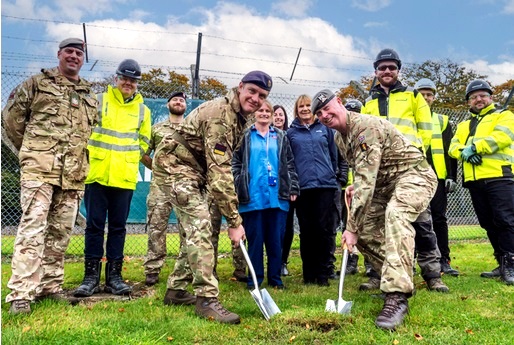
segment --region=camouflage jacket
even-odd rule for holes
[[[19,159],[21,171],[21,180],[37,180],[59,186],[64,189],[70,189],[83,190],[89,167],[86,147],[93,127],[96,123],[97,111],[97,102],[95,94],[91,91],[91,84],[82,78],[77,84],[70,81],[59,72],[58,68],[43,69],[42,73],[29,78],[13,90],[5,107],[2,112],[3,124],[9,138],[19,151]]]
[[[203,103],[186,117],[176,130],[195,152],[199,156],[205,159],[206,166],[202,166],[189,151],[188,149],[169,136],[165,137],[158,146],[154,157],[153,172],[158,179],[160,174],[166,179],[176,180],[186,178],[198,180],[199,186],[205,186],[219,207],[221,213],[227,220],[229,227],[237,227],[243,222],[238,212],[238,202],[231,170],[231,162],[233,154],[243,135],[244,130],[253,123],[253,115],[245,117],[240,114],[240,105],[236,87],[224,97]],[[169,154],[179,163],[173,166],[169,165],[170,161]]]
[[[434,173],[430,174],[431,169],[422,152],[408,140],[388,121],[377,117],[348,111],[347,134],[336,133],[335,141],[345,159],[351,167],[354,173],[354,186],[355,192],[351,205],[347,229],[352,232],[356,232],[363,227],[365,216],[369,208],[371,200],[375,198],[389,200],[394,192],[396,182],[401,175],[414,167],[420,166],[428,170],[427,175],[435,178]]]
[[[148,150],[147,150],[146,154],[149,155],[153,152],[155,153],[156,149],[164,137],[169,135],[174,132],[176,128],[179,124],[170,122],[169,117],[167,119],[161,122],[157,123],[152,126],[151,136]],[[152,174],[152,178],[151,183],[154,184],[160,184],[165,182],[162,179],[162,174]]]

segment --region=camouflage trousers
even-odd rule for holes
[[[394,182],[382,188],[376,188],[370,206],[367,212],[363,228],[359,233],[357,247],[377,272],[381,272],[381,280],[380,289],[384,292],[401,292],[411,294],[414,288],[413,280],[414,248],[415,231],[411,223],[417,219],[420,213],[426,210],[437,186],[437,180],[432,170],[417,167],[409,170]]]
[[[169,219],[173,209],[173,206],[170,200],[171,190],[170,186],[163,184],[158,184],[153,180],[151,184],[147,200],[147,229],[148,233],[147,252],[147,256],[144,264],[145,274],[159,274],[167,254],[166,236],[168,227]],[[188,276],[192,282],[192,274],[183,249],[184,238],[180,235],[180,245],[177,260],[185,263],[181,268],[184,272],[180,272],[180,276]],[[180,221],[178,225],[180,229]]]
[[[209,196],[209,209],[210,213],[213,232],[212,240],[213,248],[214,246],[215,258],[214,271],[216,272],[218,252],[219,235],[221,230],[222,216],[220,212],[218,207]],[[235,272],[239,272],[243,275],[245,275],[247,266],[244,256],[240,247],[235,248],[232,245],[232,261]]]
[[[195,295],[205,297],[217,297],[219,292],[218,287],[218,282],[214,275],[214,248],[212,244],[212,227],[209,209],[209,204],[206,193],[198,180],[183,176],[175,178],[166,182],[170,187],[170,194],[169,198],[174,208],[179,224],[179,231],[182,242],[181,247],[185,255],[177,260],[173,271],[168,278],[167,289],[184,290],[191,281],[190,277],[183,268],[188,262],[192,273],[192,284]]]
[[[147,257],[144,263],[145,270],[145,274],[159,274],[167,254],[166,245],[166,236],[169,218],[173,209],[170,199],[171,189],[169,185],[158,183],[152,181],[147,200],[147,219],[148,241]],[[213,231],[211,240],[214,250],[214,272],[216,272],[218,251],[219,236],[221,228],[222,217],[218,207],[210,197],[209,200],[209,209],[211,216],[211,220]],[[180,235],[180,249],[177,261],[182,264],[175,268],[179,276],[190,275],[192,274],[183,249],[183,237]],[[236,271],[246,274],[246,262],[240,248],[232,249],[233,261],[233,265]],[[178,224],[180,230],[180,220]]]
[[[84,192],[75,190],[62,190],[60,187],[37,181],[21,181],[20,197],[21,201],[22,214],[15,241],[12,262],[12,275],[7,285],[11,292],[6,298],[6,302],[23,299],[28,300],[34,300],[36,296],[59,292],[64,281],[64,255],[69,243],[71,232],[76,220],[80,202],[83,197]]]

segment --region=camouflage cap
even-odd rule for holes
[[[66,47],[72,47],[80,50],[83,51],[85,50],[85,44],[83,40],[78,38],[68,38],[60,42],[59,47],[59,49],[62,49]]]
[[[334,93],[328,89],[325,89],[320,91],[314,96],[312,100],[311,107],[312,114],[316,115],[316,112],[323,107],[335,97]]]
[[[169,96],[168,101],[169,102],[172,98],[176,97],[180,97],[184,99],[185,101],[187,98],[187,97],[185,93],[181,91],[178,91],[174,92]]]
[[[248,73],[242,78],[241,82],[246,83],[250,83],[254,84],[263,89],[267,91],[270,91],[272,87],[272,79],[269,75],[264,72],[260,71],[252,71]]]

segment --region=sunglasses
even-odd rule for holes
[[[390,71],[394,71],[398,70],[398,66],[394,65],[382,65],[377,67],[377,70],[382,71],[386,71],[388,68]]]

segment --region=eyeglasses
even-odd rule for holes
[[[390,71],[394,71],[398,70],[398,66],[394,65],[382,65],[377,67],[377,70],[382,71],[386,71],[388,68]]]
[[[118,75],[117,78],[122,82],[129,82],[133,84],[137,84],[138,82],[138,80],[133,78],[127,77],[122,75]]]
[[[473,95],[468,98],[471,100],[475,100],[480,98],[481,99],[489,98],[492,95],[486,94],[475,94],[477,95]]]

